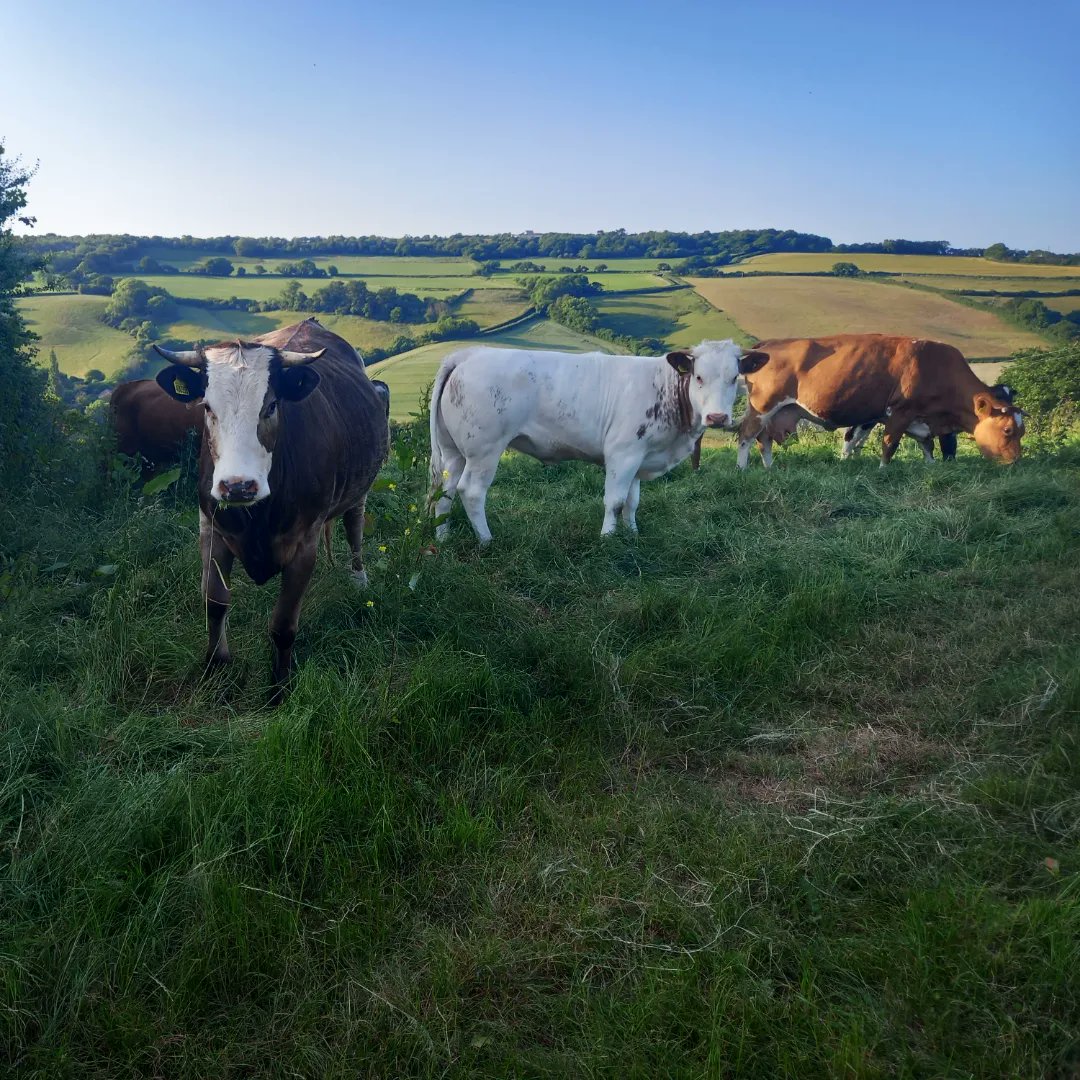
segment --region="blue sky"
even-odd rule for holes
[[[51,2],[0,17],[17,44],[0,69],[0,133],[11,152],[41,164],[30,191],[39,231],[285,235],[628,229],[797,228],[848,241],[896,237],[1080,251],[1080,3],[861,2],[548,2],[278,3]]]

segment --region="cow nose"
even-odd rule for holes
[[[720,427],[727,426],[729,422],[729,416],[725,413],[711,413],[706,416],[706,425],[709,427]]]
[[[233,477],[224,479],[218,483],[219,496],[223,501],[248,502],[254,500],[258,490],[258,483],[254,480]]]

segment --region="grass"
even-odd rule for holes
[[[936,339],[956,346],[970,359],[998,359],[1008,357],[1018,349],[1046,344],[1043,339],[1031,332],[1012,327],[991,312],[968,307],[936,294],[877,282],[829,278],[779,278],[693,279],[694,287],[713,304],[722,309],[748,333],[762,339],[849,333],[882,332]]]
[[[189,274],[171,275],[140,275],[139,278],[148,284],[160,286],[178,297],[227,299],[234,296],[248,299],[263,300],[277,297],[292,279],[249,275],[244,277],[213,277]],[[483,279],[456,278],[436,278],[424,279],[403,277],[383,278],[365,278],[371,290],[392,286],[400,292],[411,292],[424,296],[444,297],[449,294],[458,294]],[[297,279],[303,291],[309,295],[330,283],[331,278]]]
[[[840,465],[832,440],[803,439],[779,452],[777,468],[736,474],[729,446],[642,489],[641,537],[600,540],[601,470],[507,458],[488,499],[496,544],[479,553],[456,512],[453,533],[410,591],[395,553],[405,504],[421,497],[422,465],[373,501],[369,594],[355,594],[343,566],[320,561],[302,620],[296,688],[281,710],[267,712],[264,631],[274,593],[237,577],[231,631],[235,668],[208,684],[195,679],[203,638],[194,508],[114,498],[78,505],[48,491],[28,514],[10,500],[1,512],[11,561],[0,612],[3,727],[0,1049],[14,1075],[31,1077],[384,1076],[1069,1077],[1080,1061],[1080,753],[1080,625],[1077,621],[1080,447],[1005,471],[966,456],[952,466],[922,467],[913,446],[885,473],[870,459]]]
[[[395,256],[341,256],[313,256],[310,261],[325,269],[334,264],[343,275],[446,276],[467,276],[473,274],[478,264],[467,258]],[[219,253],[205,251],[197,252],[183,259],[180,252],[163,248],[149,251],[150,255],[161,262],[186,271]],[[243,266],[251,274],[255,265],[261,264],[272,272],[285,263],[302,261],[306,256],[279,258],[243,258],[227,256],[235,267]]]
[[[979,291],[1022,292],[1026,291],[1045,292],[1061,292],[1080,288],[1080,281],[1075,277],[996,277],[992,278],[956,275],[900,275],[901,280],[909,279],[914,283],[954,292],[975,292]]]
[[[599,312],[602,326],[617,333],[640,337],[656,337],[673,346],[694,345],[706,339],[732,339],[748,344],[748,338],[728,316],[715,308],[692,290],[683,289],[671,292],[638,296],[601,298],[594,301]]]
[[[372,376],[386,382],[391,390],[391,419],[405,421],[418,410],[420,401],[434,378],[442,359],[449,353],[464,346],[474,344],[520,348],[541,348],[565,351],[612,351],[612,346],[602,340],[578,333],[545,318],[537,318],[503,333],[484,336],[470,341],[450,341],[431,344],[389,358],[372,366],[368,371]]]
[[[68,295],[44,295],[18,300],[17,305],[31,330],[40,337],[37,362],[43,366],[48,364],[50,350],[55,350],[60,368],[65,374],[83,376],[89,369],[98,369],[108,377],[118,370],[134,345],[131,337],[104,324],[99,318],[107,303],[107,297]]]
[[[863,270],[899,274],[932,274],[1043,278],[1080,277],[1080,267],[1018,264],[998,262],[977,257],[948,256],[835,253],[776,253],[752,257],[739,265],[739,269],[768,271],[783,273],[801,273],[827,271],[838,261],[853,263]]]
[[[529,308],[530,303],[522,291],[483,288],[475,290],[469,297],[455,305],[452,313],[456,316],[473,319],[483,328],[503,323],[521,315]]]

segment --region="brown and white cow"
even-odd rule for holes
[[[271,619],[273,702],[280,700],[289,677],[301,603],[314,567],[319,539],[327,523],[342,516],[352,552],[352,571],[360,584],[366,584],[362,550],[365,498],[389,450],[386,399],[370,382],[352,347],[311,318],[248,342],[234,341],[183,353],[156,350],[173,364],[157,375],[158,384],[177,401],[205,403],[205,423],[200,461],[200,543],[209,638],[206,661],[209,666],[230,661],[225,631],[232,563],[238,557],[254,582],[261,585],[280,572],[283,584]]]
[[[961,431],[971,433],[984,456],[1013,463],[1020,457],[1024,421],[1019,407],[1000,401],[991,388],[977,377],[958,350],[944,343],[904,337],[868,334],[764,341],[754,346],[754,355],[765,357],[755,369],[746,373],[748,406],[739,429],[738,467],[747,467],[750,444],[780,413],[787,422],[804,417],[827,429],[862,427],[877,421],[885,424],[881,465],[889,463],[906,432],[922,442],[938,435]],[[771,447],[762,446],[766,466],[771,462]]]
[[[119,452],[131,456],[140,455],[151,467],[176,461],[187,434],[194,431],[201,440],[205,412],[202,405],[179,402],[162,389],[154,379],[143,379],[119,384],[111,394],[110,412]]]

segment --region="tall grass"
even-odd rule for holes
[[[268,712],[265,630],[274,592],[236,579],[230,637],[236,664],[209,682],[197,678],[203,638],[193,509],[181,500],[84,506],[53,492],[2,510],[7,559],[0,606],[3,784],[0,788],[0,1051],[16,1076],[1069,1076],[1080,1066],[1080,858],[1079,447],[1003,470],[970,458],[926,469],[911,450],[884,472],[871,459],[841,464],[822,438],[782,448],[775,470],[736,474],[730,447],[643,488],[639,537],[600,538],[602,471],[507,458],[490,493],[493,548],[480,552],[458,510],[452,539],[433,556],[410,507],[421,504],[423,467],[403,451],[373,502],[368,594],[353,591],[343,567],[321,562],[304,610],[294,691],[282,708]]]

